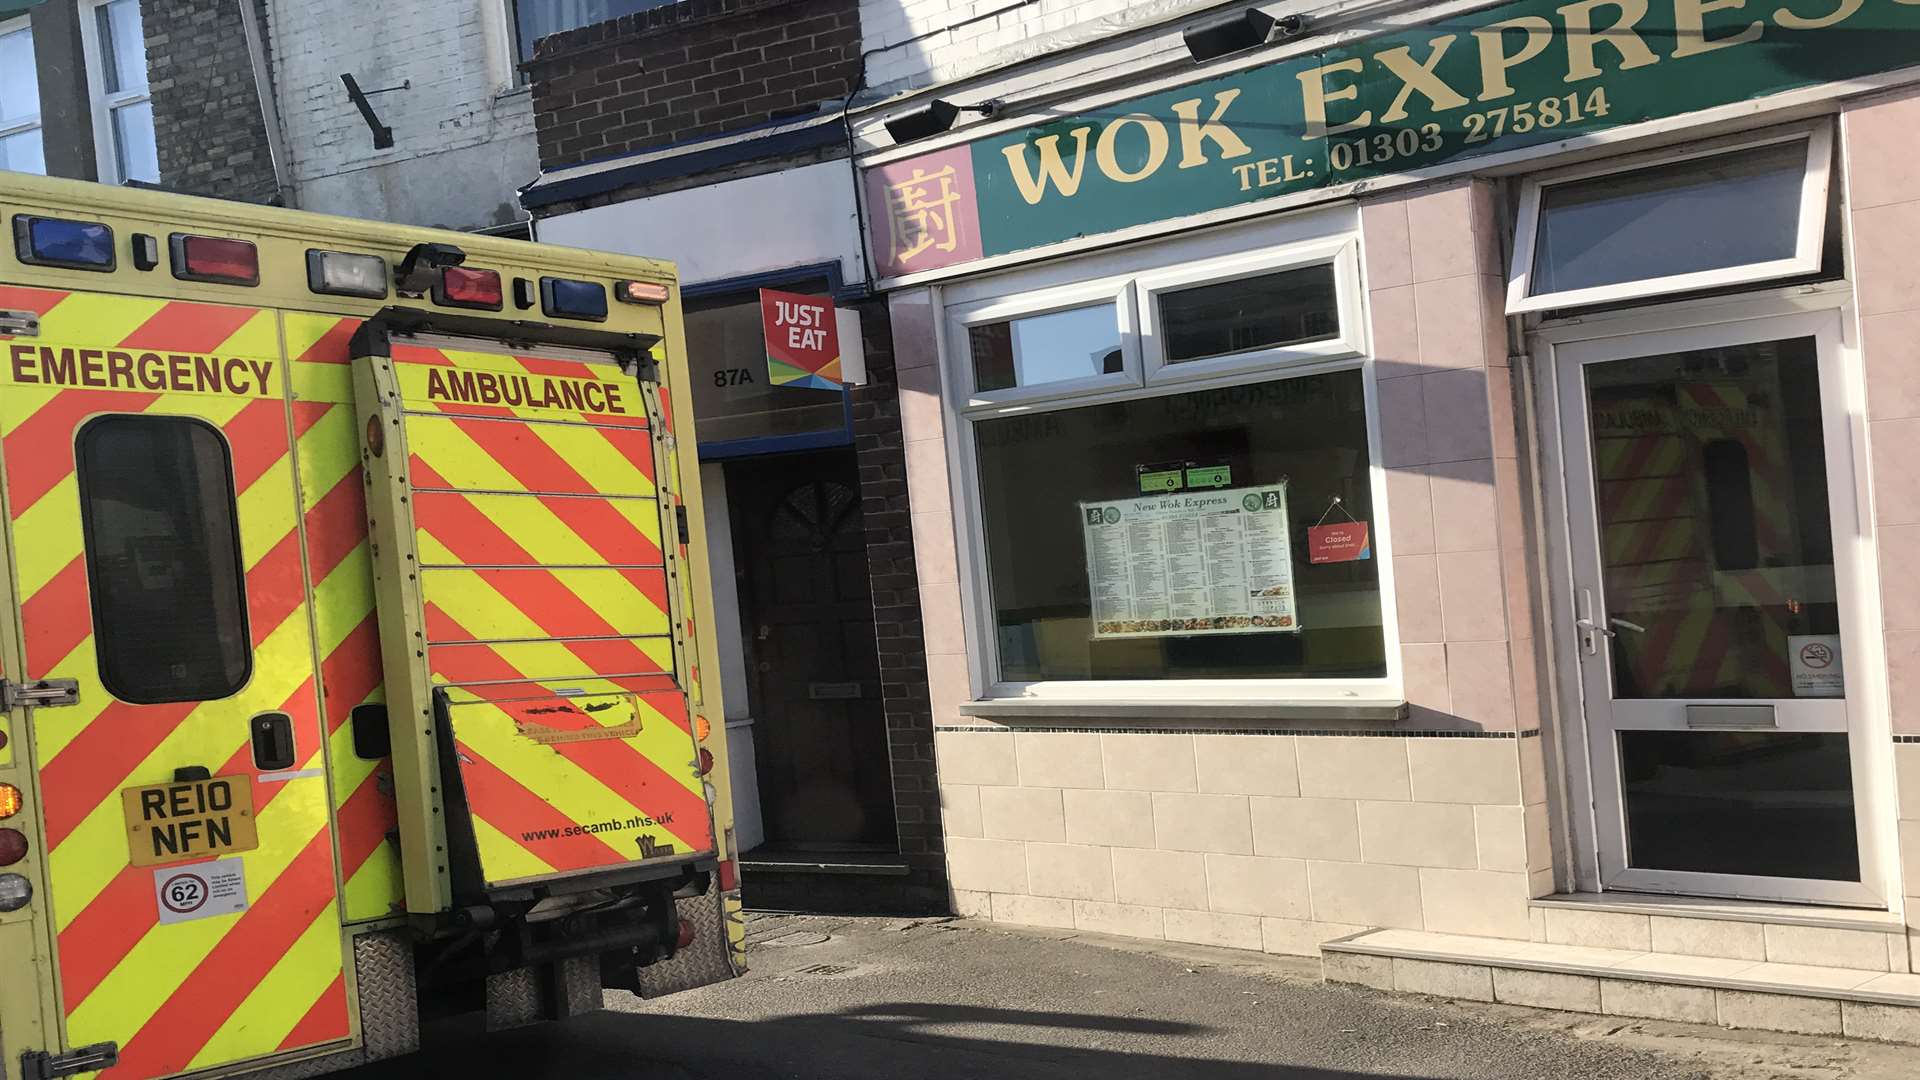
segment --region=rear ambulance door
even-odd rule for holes
[[[4,488],[28,679],[73,680],[77,704],[33,708],[30,723],[39,778],[66,1047],[117,1043],[121,1061],[108,1075],[142,1079],[248,1059],[349,1037],[334,861],[284,369],[274,311],[80,293],[51,296],[37,336],[10,339],[0,377]]]
[[[602,353],[517,349],[474,339],[394,337],[381,427],[401,419],[413,535],[417,553],[427,675],[445,714],[464,804],[450,808],[449,845],[457,854],[470,843],[483,889],[491,891],[564,875],[711,856],[716,844],[682,676],[690,664],[678,626],[678,556],[672,513],[661,508],[671,486],[657,465],[654,392]]]

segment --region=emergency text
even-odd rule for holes
[[[271,380],[275,361],[191,354],[14,344],[10,348],[9,374],[13,383],[103,389],[182,393],[208,393],[266,397],[274,391]]]

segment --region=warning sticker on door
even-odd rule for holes
[[[1844,680],[1839,635],[1789,635],[1788,642],[1792,690],[1796,697],[1840,697],[1844,695]]]
[[[170,924],[213,916],[243,912],[249,906],[242,858],[229,858],[155,870],[154,875],[160,924]]]

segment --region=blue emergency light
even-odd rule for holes
[[[14,225],[17,258],[24,264],[109,272],[117,266],[112,228],[103,223],[15,214]]]
[[[541,280],[541,299],[543,312],[550,317],[560,317],[599,322],[606,320],[609,311],[606,287],[599,283],[580,280],[544,277]]]

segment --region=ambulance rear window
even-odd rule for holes
[[[226,444],[216,428],[191,418],[147,415],[107,415],[86,423],[78,435],[77,471],[98,666],[105,688],[119,700],[141,704],[219,699],[237,692],[250,677],[251,658],[231,461]]]

